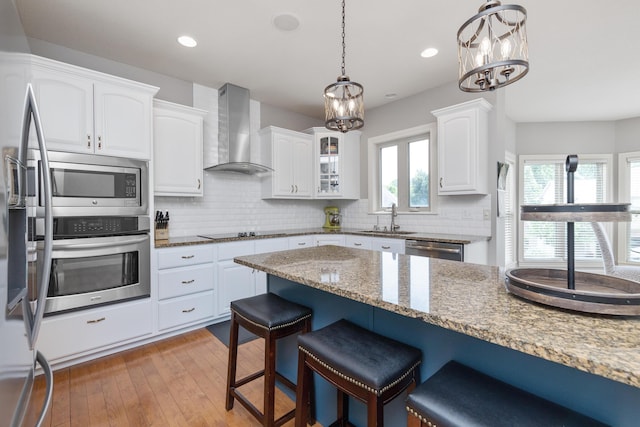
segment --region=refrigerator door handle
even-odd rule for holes
[[[46,393],[41,412],[35,425],[35,427],[41,427],[48,412],[51,402],[53,391],[53,373],[51,368],[48,362],[44,356],[38,350],[36,353],[36,360],[42,368],[45,376],[46,382]]]
[[[36,307],[31,320],[29,341],[32,349],[34,350],[44,313],[49,281],[49,273],[51,266],[53,238],[53,230],[51,177],[45,140],[38,108],[32,85],[28,83],[27,88],[24,111],[20,158],[22,159],[26,156],[29,140],[29,133],[32,119],[35,129],[40,153],[43,176],[42,182],[44,189],[44,203],[45,207],[44,228],[44,241],[42,265],[42,269],[39,273],[37,291]]]

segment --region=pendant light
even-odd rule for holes
[[[478,13],[464,23],[457,33],[459,65],[459,88],[466,92],[480,92],[500,88],[521,79],[529,70],[527,37],[526,32],[526,10],[518,5],[501,5],[500,1],[489,0],[481,6]]]
[[[325,107],[325,125],[327,129],[340,131],[344,133],[353,130],[361,128],[364,124],[364,115],[363,86],[358,83],[350,81],[349,77],[345,74],[345,53],[346,49],[345,38],[345,0],[342,0],[342,52],[341,75],[337,78],[337,82],[326,87],[324,91]]]

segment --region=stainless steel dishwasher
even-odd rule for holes
[[[458,261],[464,261],[464,244],[460,243],[437,242],[431,241],[405,240],[405,255],[416,255]]]

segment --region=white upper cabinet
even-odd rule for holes
[[[308,134],[275,127],[268,127],[260,130],[262,158],[262,163],[274,169],[271,174],[263,179],[262,198],[301,199],[308,199],[312,197],[313,175],[313,160],[312,137]]]
[[[206,111],[180,105],[164,101],[154,100],[154,126],[153,131],[154,137],[153,150],[154,188],[156,196],[202,196],[203,192],[203,122]]]
[[[492,106],[483,99],[475,100],[433,111],[432,114],[437,117],[438,161],[438,194],[443,195],[487,194],[488,142],[488,116]]]
[[[360,191],[360,131],[352,131],[345,133],[330,131],[325,128],[316,127],[304,131],[313,135],[314,139],[314,160],[315,180],[314,197],[333,199],[337,198],[346,199],[358,199]]]
[[[151,151],[152,119],[152,100],[157,88],[50,60],[37,57],[33,57],[31,78],[41,114],[48,149],[52,150],[116,156],[149,160]]]

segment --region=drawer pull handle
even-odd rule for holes
[[[354,246],[362,246],[362,243],[354,243]]]
[[[194,255],[184,255],[180,258],[185,259],[189,259],[194,258]]]
[[[187,280],[180,282],[183,284],[190,284],[194,282],[196,280],[192,279],[191,280]]]
[[[193,307],[189,309],[183,309],[182,312],[185,313],[189,313],[194,311],[195,309],[195,307]]]
[[[98,295],[99,296],[94,296],[90,298],[90,301],[98,301],[102,299],[102,296]]]
[[[304,242],[298,242],[298,246],[304,246],[307,244]]]
[[[107,319],[104,317],[102,317],[97,319],[91,320],[89,320],[85,323],[89,324],[93,324],[101,322]]]
[[[381,245],[382,249],[390,249],[391,247],[390,246],[386,246],[382,245],[382,247]]]

